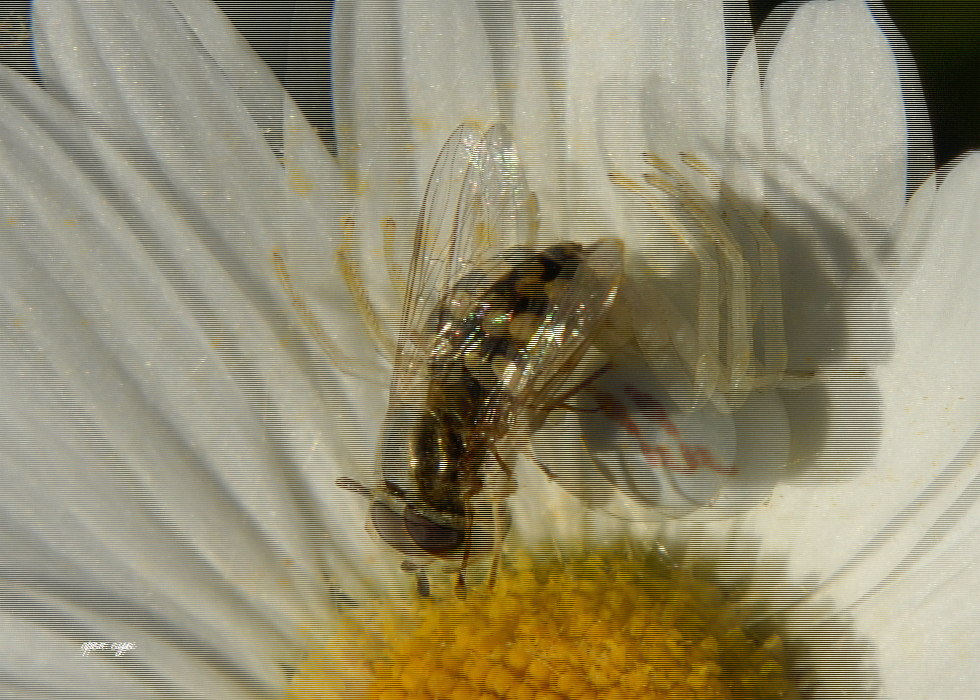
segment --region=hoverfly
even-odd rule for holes
[[[510,526],[506,500],[516,487],[510,464],[528,443],[531,425],[567,392],[568,377],[583,357],[617,293],[623,271],[623,247],[619,239],[605,238],[586,245],[568,240],[537,248],[520,245],[533,237],[534,199],[528,189],[509,132],[499,124],[485,131],[464,123],[449,137],[434,163],[418,218],[385,420],[379,446],[375,482],[369,490],[345,478],[339,485],[370,496],[369,525],[384,542],[408,557],[403,567],[418,572],[420,591],[426,591],[425,566],[435,559],[454,561],[460,584],[469,558],[492,551],[491,584],[501,541]]]

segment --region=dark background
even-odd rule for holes
[[[968,149],[980,149],[980,3],[973,1],[921,0],[895,0],[884,3],[907,42],[920,71],[924,93],[931,115],[938,167]],[[313,122],[324,131],[329,131],[329,87],[325,79],[326,60],[310,64],[311,46],[320,38],[309,36],[310,27],[329,27],[330,4],[311,0],[285,0],[269,4],[260,12],[255,4],[236,0],[217,1],[299,102]],[[0,0],[0,60],[29,75],[33,75],[28,36],[29,1],[25,0]],[[786,3],[768,0],[750,2],[754,23],[757,27],[773,8]],[[305,23],[306,33],[298,32],[292,20],[297,12],[315,21]]]

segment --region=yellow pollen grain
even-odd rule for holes
[[[739,625],[741,616],[715,586],[643,561],[631,561],[618,551],[578,561],[522,562],[502,567],[492,591],[470,592],[465,598],[419,599],[410,607],[361,624],[347,623],[326,647],[315,650],[294,676],[287,697],[292,700],[464,700],[667,699],[688,698],[692,700],[789,698],[795,696],[780,637],[757,638]]]

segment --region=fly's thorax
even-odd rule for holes
[[[583,249],[579,243],[563,242],[540,251],[518,247],[505,251],[481,267],[463,276],[432,313],[429,326],[435,337],[430,358],[430,374],[434,386],[430,406],[451,405],[460,416],[471,415],[477,420],[486,420],[471,412],[472,404],[503,401],[518,394],[523,386],[529,345],[533,343],[582,262]]]

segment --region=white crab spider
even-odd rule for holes
[[[683,154],[680,159],[714,192],[716,201],[709,200],[680,171],[658,156],[646,154],[643,159],[650,169],[638,180],[619,172],[609,172],[610,180],[632,198],[634,225],[653,232],[650,243],[632,247],[628,261],[628,276],[609,320],[610,332],[604,340],[608,350],[633,343],[680,407],[691,411],[709,401],[724,414],[741,408],[752,393],[767,388],[796,388],[811,380],[810,374],[788,373],[777,249],[762,224],[724,183],[693,155]]]
[[[532,440],[534,456],[544,464],[561,465],[551,471],[565,487],[592,504],[634,518],[637,504],[654,507],[661,514],[684,515],[710,504],[712,514],[740,510],[764,498],[788,461],[789,429],[781,400],[775,389],[797,389],[813,381],[814,372],[788,372],[778,253],[766,229],[766,216],[758,217],[698,158],[682,153],[680,162],[709,194],[703,194],[680,169],[649,153],[642,158],[648,169],[639,179],[611,170],[609,180],[622,192],[631,230],[625,278],[602,335],[595,339],[597,372],[570,402],[570,411],[551,413]],[[596,488],[594,475],[601,472],[615,488],[607,494]]]

